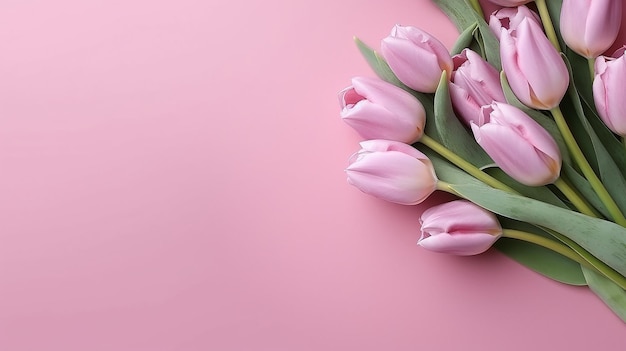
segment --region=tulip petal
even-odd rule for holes
[[[448,233],[443,233],[433,236],[422,238],[421,237],[417,244],[430,251],[449,254],[465,256],[468,255],[476,255],[484,252],[489,249],[498,238],[497,236],[479,232],[475,233],[468,232],[457,235],[452,235]]]
[[[394,151],[384,153],[376,152],[360,157],[347,167],[348,182],[368,194],[391,202],[408,205],[413,205],[423,201],[436,189],[436,180],[433,176],[433,168],[406,154]]]

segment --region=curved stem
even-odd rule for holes
[[[482,10],[481,6],[478,0],[469,0],[470,4],[475,11],[483,18],[484,18],[484,14]]]
[[[580,212],[584,214],[592,217],[599,218],[599,213],[592,208],[571,186],[560,177],[553,183],[563,194]]]
[[[512,188],[482,171],[433,139],[424,134],[420,140],[420,141],[420,142],[434,151],[472,176],[492,187],[511,193],[517,194],[518,192]]]
[[[578,263],[587,267],[594,268],[588,262],[572,249],[565,245],[557,241],[535,234],[512,229],[503,229],[503,237],[511,238],[524,241],[538,245],[551,250],[560,254]]]
[[[558,128],[563,137],[566,144],[572,156],[580,168],[583,174],[609,212],[612,218],[616,223],[626,227],[626,219],[617,205],[593,170],[583,154],[568,126],[559,107],[557,107],[551,110]]]
[[[555,48],[560,52],[561,51],[559,42],[547,8],[545,0],[535,0],[536,5],[539,12],[546,35]]]

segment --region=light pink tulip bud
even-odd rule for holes
[[[597,112],[607,127],[615,133],[621,136],[626,136],[626,99],[624,95],[626,88],[626,59],[622,51],[618,50],[622,55],[615,59],[600,56],[595,60],[595,77],[593,83],[593,94]]]
[[[434,252],[466,256],[480,254],[489,249],[498,239],[502,234],[502,227],[494,214],[466,200],[457,200],[432,207],[424,211],[420,219],[421,227],[421,236],[417,244],[426,249]]]
[[[490,0],[488,1],[494,4],[506,7],[516,7],[534,1],[532,0]]]
[[[549,110],[559,105],[568,88],[569,82],[569,73],[565,64],[558,51],[553,47],[540,26],[533,21],[525,17],[514,32],[501,28],[500,51],[502,66],[512,90],[520,101],[531,108]]]
[[[549,133],[529,116],[519,109],[505,103],[495,102],[488,106],[484,106],[481,110],[479,124],[472,123],[471,128],[477,142],[503,171],[520,183],[531,186],[539,186],[552,183],[559,177],[562,161],[560,151],[555,141]]]
[[[622,0],[563,0],[560,17],[560,29],[563,39],[567,45],[569,47],[578,54],[587,58],[593,58],[597,57],[610,48],[615,41],[620,29],[622,14]]]
[[[522,20],[527,18],[541,26],[541,20],[539,15],[525,6],[518,6],[520,7],[503,8],[493,13],[489,19],[489,26],[491,30],[498,39],[500,39],[502,27],[510,33],[515,32]]]
[[[431,161],[421,152],[409,145],[394,141],[380,140],[368,140],[360,143],[362,149],[353,155],[346,170],[348,183],[355,186],[365,193],[390,202],[407,205],[414,205],[422,202],[435,190],[438,181]]]
[[[414,96],[402,89],[377,78],[354,77],[352,81],[352,85],[340,92],[341,118],[365,139],[384,139],[412,143],[420,139],[423,133],[426,118],[423,106]]]
[[[452,104],[460,118],[469,126],[473,120],[477,124],[480,108],[484,105],[489,105],[494,101],[498,101],[502,102],[506,101],[501,85],[498,71],[475,52],[469,49],[464,49],[460,54],[453,57],[454,67],[451,78],[451,82],[449,87]]]
[[[426,32],[414,27],[396,25],[392,30],[391,35],[381,41],[381,53],[393,72],[402,83],[417,91],[427,93],[435,92],[443,71],[447,71],[448,77],[452,70],[452,60],[445,46],[438,40]]]

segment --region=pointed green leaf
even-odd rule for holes
[[[592,291],[605,302],[605,303],[622,321],[626,323],[626,291],[621,288],[607,278],[593,270],[583,267],[583,272],[587,282]]]
[[[476,30],[478,25],[479,24],[475,23],[468,27],[462,32],[460,34],[451,51],[451,55],[456,55],[460,53],[464,49],[470,46],[474,40],[474,33]]]

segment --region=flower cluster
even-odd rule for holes
[[[359,150],[353,155],[346,170],[348,182],[363,192],[388,201],[405,205],[419,204],[437,190],[452,193],[461,199],[429,208],[421,216],[420,246],[431,251],[460,255],[476,255],[505,240],[509,245],[524,244],[530,252],[515,258],[527,264],[537,252],[569,261],[559,269],[568,274],[574,270],[581,278],[576,282],[565,279],[553,268],[534,263],[528,265],[556,280],[578,285],[583,281],[602,297],[607,289],[617,290],[626,302],[626,201],[621,198],[626,187],[626,154],[621,140],[626,134],[626,101],[623,97],[626,79],[625,48],[607,56],[607,51],[614,45],[620,28],[622,0],[563,0],[561,5],[548,7],[545,0],[527,1],[491,0],[502,8],[485,16],[477,0],[434,0],[457,25],[461,33],[452,53],[434,36],[417,27],[395,25],[376,51],[357,40],[358,45],[379,77],[356,77],[340,94],[341,118],[364,139]],[[602,298],[616,313],[626,320],[626,305]]]

